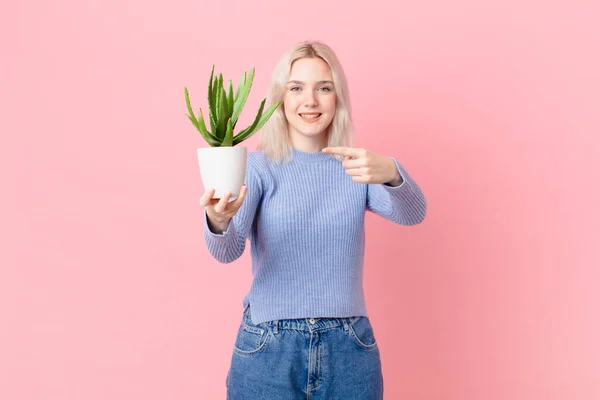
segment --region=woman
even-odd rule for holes
[[[296,45],[284,54],[274,71],[268,94],[269,102],[283,101],[262,131],[258,152],[248,152],[246,180],[237,199],[230,201],[230,193],[219,199],[210,199],[215,191],[209,188],[200,201],[205,210],[204,238],[210,253],[220,262],[229,263],[241,257],[248,237],[251,243],[253,281],[250,291],[243,301],[244,310],[226,382],[229,400],[354,399],[366,400],[383,398],[383,381],[379,351],[367,313],[363,289],[364,218],[366,209],[398,224],[411,225],[420,223],[426,215],[426,200],[420,188],[396,159],[352,147],[352,127],[347,84],[341,65],[331,48],[319,42],[304,42]]]

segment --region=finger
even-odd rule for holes
[[[214,208],[217,213],[223,213],[226,207],[231,196],[231,192],[226,192],[224,196],[217,203]]]
[[[339,155],[353,157],[359,157],[361,149],[346,147],[327,147],[322,150],[322,153]]]
[[[210,189],[209,191],[205,192],[203,196],[201,197],[200,202],[201,206],[205,207],[209,205],[211,199],[215,191],[215,189]]]
[[[247,186],[243,185],[240,190],[240,192],[237,198],[231,203],[231,207],[232,209],[236,210],[240,207],[244,200],[247,193]]]
[[[352,159],[348,158],[343,161],[342,162],[342,166],[345,168],[355,168],[364,167],[366,162],[362,159]]]
[[[361,175],[357,176],[353,176],[351,177],[354,182],[363,183],[368,183],[367,179],[365,178]]]
[[[346,174],[352,176],[362,176],[365,172],[363,168],[348,168],[350,169],[346,169]]]

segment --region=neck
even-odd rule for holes
[[[313,137],[309,137],[296,133],[290,132],[290,138],[292,145],[294,148],[303,152],[320,152],[323,148],[327,147],[327,136],[326,131],[318,135]]]

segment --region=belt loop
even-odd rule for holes
[[[273,321],[273,332],[276,336],[278,333],[278,326],[279,322],[280,321],[277,320]]]
[[[347,318],[343,318],[342,321],[343,321],[344,329],[345,331],[349,330],[349,323]]]

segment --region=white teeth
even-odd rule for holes
[[[316,118],[320,116],[320,114],[316,115],[310,115],[304,114],[300,114],[301,117],[305,119],[312,119]]]

